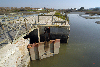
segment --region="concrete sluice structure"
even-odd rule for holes
[[[36,29],[29,33],[30,34],[24,37],[25,39],[30,38],[30,44],[28,44],[28,48],[30,53],[29,53],[32,61],[33,60],[41,60],[41,59],[49,57],[55,55],[53,54],[58,54],[59,53],[60,43],[60,42],[63,43],[68,43],[68,39],[70,30],[70,26],[62,26],[50,25],[52,26],[48,25],[38,25],[38,29]],[[49,26],[50,30],[50,37],[48,35],[47,40],[45,37],[44,30],[44,28],[48,28]],[[49,40],[48,38],[49,37]]]
[[[61,42],[66,42],[66,44],[69,36],[70,28],[70,26],[66,20],[66,26],[63,22],[63,25],[62,23],[58,23],[52,24],[52,19],[51,19],[48,17],[40,18],[40,22],[37,22],[35,24],[35,17],[27,17],[25,21],[23,20],[26,18],[20,19],[19,20],[19,21],[14,20],[14,22],[5,24],[4,23],[6,22],[2,22],[3,24],[0,24],[0,26],[2,26],[4,24],[4,29],[3,31],[1,27],[0,28],[0,32],[3,32],[4,30],[4,33],[0,34],[1,38],[0,39],[1,43],[0,41],[0,67],[27,67],[27,66],[30,61],[30,58],[31,56],[31,60],[41,59],[49,57],[59,53],[60,43]],[[44,28],[46,27],[46,28],[50,27],[50,38],[45,40]],[[1,42],[5,39],[8,40],[6,44]],[[7,39],[6,34],[8,35],[8,32],[9,32],[11,36]],[[52,18],[58,19],[56,20],[61,19],[55,16]],[[50,15],[54,14],[56,12],[51,12]],[[17,26],[19,30],[15,29]],[[14,40],[10,38],[14,38],[12,37],[15,36],[14,39]],[[36,22],[38,19],[36,16],[36,18]],[[20,25],[20,26],[19,28],[17,25]],[[5,31],[7,30],[7,29],[11,31]],[[47,21],[48,23],[45,22]],[[11,22],[10,20],[9,22]],[[21,25],[19,24],[23,24]],[[11,39],[11,43],[10,41]],[[19,31],[19,34],[18,32]],[[5,36],[4,34],[5,33]],[[17,35],[19,36],[16,36]]]

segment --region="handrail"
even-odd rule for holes
[[[13,21],[13,24],[10,23],[10,21],[5,21],[5,22],[0,21],[0,27],[1,27],[0,34],[2,36],[2,34],[4,34],[4,37],[5,39],[2,40],[1,38],[0,44],[5,43],[6,40],[8,43],[13,43],[13,42],[16,42],[16,41],[18,38],[21,38],[18,35],[20,31],[22,35],[21,36],[23,35],[29,34],[29,31],[31,31],[36,28],[35,27],[36,25],[33,25],[33,23],[32,22],[29,22],[26,18],[24,18],[25,21],[21,21],[21,18],[18,23],[21,23],[19,25],[18,24],[16,25],[15,20]],[[14,37],[13,36],[11,36],[12,34],[9,34],[10,31],[16,31],[17,33],[16,32]],[[19,29],[27,29],[25,31],[23,31]],[[9,40],[9,38],[13,37],[13,40]],[[29,24],[30,26],[27,27],[27,24]],[[22,27],[22,25],[25,25]],[[29,23],[27,23],[28,21]],[[5,36],[7,37],[5,38]],[[25,33],[23,34],[23,33]],[[34,16],[33,16],[34,17]],[[33,20],[33,19],[32,19]],[[34,22],[35,23],[35,22]],[[10,24],[9,23],[10,23]],[[22,28],[21,27],[22,27]],[[18,28],[18,29],[17,29]],[[8,35],[9,34],[9,35]]]
[[[67,16],[65,15],[38,15],[38,23],[39,21],[39,16],[52,16],[52,23],[53,21],[53,16]],[[66,18],[65,20],[67,20]]]

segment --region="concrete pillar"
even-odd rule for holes
[[[49,45],[50,43],[50,52],[53,53],[54,53],[54,44],[55,40],[50,40]]]
[[[54,54],[58,54],[59,53],[60,43],[60,39],[56,39],[54,43]]]
[[[39,55],[39,59],[42,59],[43,54],[45,53],[44,48],[44,42],[40,42],[38,46]]]
[[[33,44],[29,44],[28,47],[30,52],[31,60],[35,60],[39,59],[39,54],[38,47],[38,43],[34,44],[33,42]]]
[[[35,59],[38,60],[39,58],[39,53],[38,48],[38,44],[39,43],[35,44],[34,49],[35,55]]]
[[[40,32],[38,27],[38,40],[40,43]]]
[[[49,52],[49,42],[45,41],[44,42],[44,50],[47,52]]]
[[[35,56],[34,47],[31,46],[34,44],[29,44],[28,46],[30,53],[31,60],[35,60]]]
[[[50,53],[50,42],[47,42],[47,46],[49,47],[46,48],[46,52],[49,53]]]

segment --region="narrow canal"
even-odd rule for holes
[[[99,21],[100,21],[100,19],[86,19],[81,17],[77,14],[69,14],[70,24],[71,27],[68,44],[64,43],[61,43],[60,48],[59,54],[52,57],[47,58],[40,61],[39,60],[33,61],[30,62],[30,67],[100,67],[100,24],[97,24],[94,22]]]

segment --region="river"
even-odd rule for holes
[[[30,63],[30,67],[100,67],[100,24],[97,24],[94,22],[99,21],[100,21],[100,19],[86,19],[81,17],[77,14],[69,14],[68,17],[69,15],[70,25],[70,29],[71,27],[70,31],[68,44],[66,43],[61,43],[60,47],[59,54],[55,55],[51,57],[46,58],[42,60],[31,61]]]

